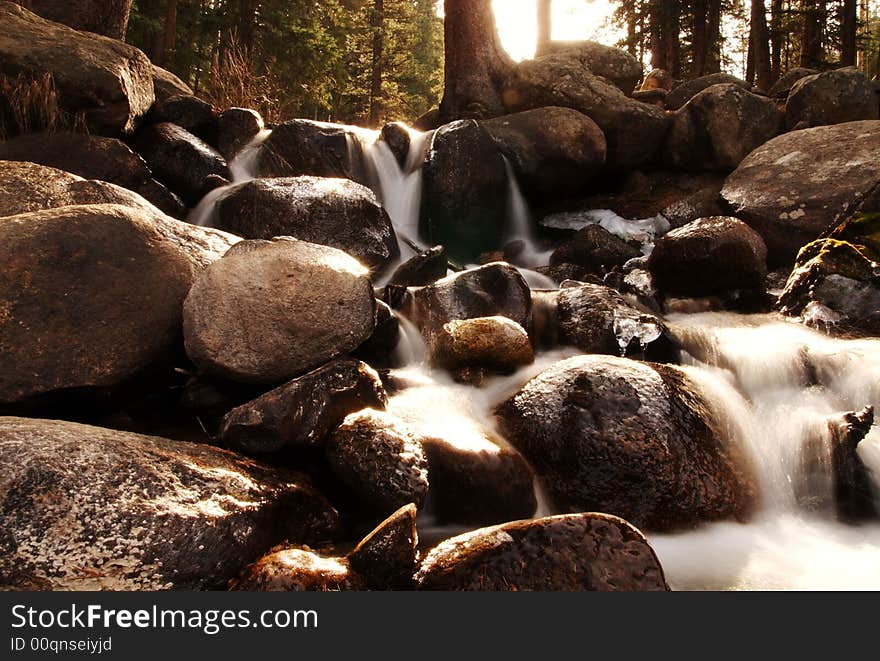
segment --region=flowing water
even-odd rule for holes
[[[749,523],[721,522],[678,534],[648,534],[673,588],[682,589],[880,589],[880,524],[852,526],[836,522],[833,511],[828,416],[880,405],[880,340],[842,340],[776,315],[740,315],[726,312],[670,316],[670,328],[683,347],[683,366],[697,382],[733,443],[738,444],[750,461],[760,490],[760,508]],[[506,377],[495,377],[480,389],[456,383],[447,374],[426,365],[427,350],[416,326],[402,317],[396,359],[406,367],[394,372],[410,386],[391,398],[389,407],[429,434],[433,430],[468,447],[492,449],[490,441],[505,444],[495,428],[492,410],[535,375],[556,361],[577,354],[575,349],[557,349],[539,354],[535,364]],[[402,167],[376,131],[352,130],[349,147],[363,154],[374,191],[390,215],[400,242],[402,261],[420,249],[418,226],[422,182],[420,166],[431,134],[412,132],[410,153]],[[532,288],[555,288],[555,283],[534,270],[549,259],[536,237],[528,206],[509,163],[509,232],[506,239],[524,242],[517,265]],[[669,226],[662,217],[630,221],[602,210],[578,215],[577,222],[597,223],[619,236],[640,241],[646,255]],[[256,157],[267,132],[257,137],[231,164],[236,185],[253,177]],[[880,427],[875,426],[859,447],[859,455],[875,476],[880,476]],[[192,221],[209,225],[216,203],[230,187],[212,192],[193,213]],[[429,511],[419,519],[422,533],[441,538],[460,529],[432,530]],[[553,512],[538,483],[539,517]],[[622,326],[617,330],[622,342],[630,330]]]

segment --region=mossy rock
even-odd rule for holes
[[[880,262],[880,213],[871,213],[869,214],[857,214],[845,220],[831,232],[828,238],[852,244],[864,248],[864,254],[871,260]]]

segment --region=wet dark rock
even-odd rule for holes
[[[819,70],[806,68],[796,67],[783,74],[771,87],[768,93],[768,96],[783,103],[787,100],[790,91],[792,87],[796,82],[805,77],[820,73]]]
[[[347,417],[327,438],[324,454],[331,471],[363,505],[372,511],[384,516],[409,503],[421,506],[428,491],[428,465],[421,443],[399,418],[376,410],[364,409]]]
[[[194,207],[206,192],[205,180],[210,175],[217,175],[230,181],[231,176],[225,159],[205,142],[179,126],[169,123],[148,125],[139,131],[134,141],[134,147],[144,159],[157,178],[181,197],[186,204]]]
[[[778,135],[782,127],[782,115],[775,103],[766,97],[755,95],[735,84],[722,84],[709,87],[698,93],[674,114],[663,149],[664,162],[671,167],[687,170],[706,171],[729,171],[735,169],[744,158],[755,149]]]
[[[370,189],[347,179],[304,177],[257,179],[237,186],[219,201],[217,209],[217,227],[248,239],[269,239],[279,236],[288,236],[312,243],[330,246],[344,251],[370,268],[378,269],[399,254],[396,236],[389,216]]]
[[[409,129],[403,122],[392,122],[385,125],[381,130],[380,137],[388,146],[400,167],[404,168],[407,163],[411,141]]]
[[[279,548],[245,568],[240,575],[230,582],[229,589],[235,591],[266,592],[329,592],[358,590],[362,588],[359,578],[351,572],[347,559],[340,557],[324,556],[314,552],[307,548]]]
[[[766,241],[770,265],[791,263],[801,248],[818,237],[831,223],[839,212],[864,197],[880,180],[880,162],[875,158],[880,145],[880,121],[864,121],[797,131],[777,137],[750,154],[727,180],[721,193],[735,215],[755,229]]]
[[[587,353],[621,355],[663,362],[677,362],[677,350],[663,321],[648,310],[635,307],[618,292],[606,286],[591,284],[580,284],[561,289],[556,296],[557,313],[560,343],[573,345]]]
[[[710,184],[683,198],[674,202],[662,209],[661,213],[669,222],[672,228],[678,228],[701,218],[725,215],[721,202],[721,191],[724,182],[721,180]]]
[[[559,362],[535,378],[497,410],[501,433],[529,459],[548,491],[557,511],[600,511],[621,516],[641,527],[659,531],[692,526],[707,521],[730,518],[743,520],[754,505],[754,487],[735,448],[726,441],[722,428],[691,378],[678,368],[607,356],[580,356]]]
[[[427,554],[416,575],[417,589],[426,590],[655,591],[668,590],[662,568],[656,555],[643,535],[626,521],[613,516],[592,513],[563,515],[527,521],[520,521],[478,530],[446,540]]]
[[[673,88],[666,97],[666,109],[675,111],[681,108],[701,92],[715,85],[723,84],[728,85],[734,85],[747,91],[749,86],[745,81],[726,73],[716,73],[700,77],[683,83]]]
[[[388,284],[405,287],[429,285],[446,276],[449,267],[445,248],[441,246],[435,246],[411,258],[399,266],[394,272]]]
[[[217,116],[216,112],[211,104],[190,94],[181,94],[157,101],[150,112],[149,119],[152,123],[172,123],[195,135],[203,136],[210,131]]]
[[[155,179],[143,159],[132,151],[126,144],[116,139],[87,134],[63,132],[26,134],[0,144],[0,160],[30,162],[62,170],[87,179],[109,182],[138,193],[162,211],[175,217],[181,217],[185,212],[185,208],[178,197]]]
[[[531,307],[531,294],[528,286],[515,268],[506,263],[493,263],[449,276],[431,285],[407,288],[399,309],[417,326],[430,344],[437,333],[450,321],[482,317],[503,316],[511,319],[526,329],[530,329]]]
[[[643,70],[640,62],[627,51],[592,41],[560,41],[554,40],[541,45],[536,57],[556,53],[562,53],[575,60],[589,71],[610,81],[627,95],[631,94],[642,77]]]
[[[549,107],[504,116],[480,123],[510,163],[520,185],[527,194],[543,197],[565,194],[583,189],[593,176],[601,170],[605,163],[606,142],[603,132],[589,117],[569,108]]]
[[[390,307],[382,301],[376,300],[376,320],[373,332],[369,338],[357,349],[354,356],[375,367],[389,367],[394,366],[394,353],[400,338],[400,325],[399,320]]]
[[[667,234],[658,241],[648,263],[655,285],[665,293],[689,296],[701,296],[736,289],[754,289],[762,287],[767,273],[766,259],[767,249],[760,235],[743,222],[732,217],[716,216],[696,220]]]
[[[420,234],[434,244],[443,244],[451,256],[467,261],[485,251],[496,248],[503,240],[507,218],[507,203],[508,187],[507,174],[502,154],[488,133],[473,120],[461,120],[441,127],[433,135],[422,170],[423,184],[420,224]]]
[[[398,510],[381,523],[348,554],[347,559],[352,570],[361,576],[368,589],[409,589],[412,585],[412,578],[416,568],[418,538],[416,526],[416,516],[417,510],[415,504],[408,504]]]
[[[334,178],[347,178],[366,185],[368,180],[360,150],[356,147],[357,137],[350,128],[340,125],[301,119],[294,119],[276,126],[267,140],[263,143],[257,165],[259,177],[289,177],[305,175]]]
[[[257,111],[249,109],[233,107],[225,110],[219,114],[214,124],[215,143],[218,150],[229,162],[264,129],[264,121]]]
[[[41,76],[48,71],[58,92],[59,107],[74,116],[82,115],[93,132],[114,135],[133,131],[154,102],[153,69],[149,59],[138,49],[114,39],[75,30],[41,18],[14,3],[4,1],[0,6],[0,74],[15,77],[20,74]]]
[[[368,407],[384,409],[387,402],[386,394],[377,373],[364,363],[349,358],[335,361],[298,378],[232,410],[225,416],[219,434],[222,441],[231,448],[252,453],[267,453],[289,448],[303,449],[321,446],[328,435],[350,414]]]
[[[309,544],[332,539],[339,534],[338,514],[303,474],[262,465],[209,445],[185,443],[60,421],[0,417],[0,470],[4,477],[0,492],[0,585],[5,590],[200,590],[221,588],[247,564],[284,539]]]
[[[621,266],[631,259],[642,254],[639,248],[625,241],[598,225],[589,225],[579,231],[570,239],[554,251],[550,258],[550,266],[559,266],[565,264],[571,264],[585,268],[590,273],[602,276],[616,266]]]
[[[157,212],[112,205],[83,205],[26,213],[0,219],[0,300],[5,301],[0,319],[0,402],[14,402],[41,394],[74,389],[115,387],[148,367],[173,355],[180,343],[182,304],[197,273],[232,244],[233,237],[175,221]]]
[[[791,130],[863,120],[876,120],[880,115],[880,106],[873,84],[855,66],[802,77],[792,86],[787,100],[785,117],[787,127]]]
[[[161,101],[169,98],[173,96],[184,95],[194,95],[193,90],[183,81],[173,73],[162,68],[152,64],[152,74],[156,101]]]
[[[375,300],[366,269],[351,257],[333,248],[280,237],[272,241],[243,241],[203,272],[192,286],[183,308],[185,345],[190,359],[207,373],[242,383],[275,384],[300,375],[357,348],[372,334],[375,321]]]
[[[874,421],[874,409],[869,406],[858,412],[848,412],[828,422],[831,435],[831,455],[835,501],[838,517],[845,521],[855,522],[876,518],[878,514],[872,482],[871,470],[864,464],[857,452],[859,445],[870,431]]]
[[[635,168],[652,160],[662,143],[668,124],[665,114],[661,109],[629,98],[623,91],[605,79],[591,72],[583,63],[562,53],[557,53],[518,63],[503,87],[503,101],[510,113],[552,106],[572,108],[589,117],[602,129],[606,139],[606,163],[609,169],[618,172]]]
[[[505,317],[489,317],[450,321],[444,325],[434,339],[431,358],[434,364],[452,370],[467,367],[483,368],[491,371],[512,372],[519,367],[531,364],[535,358],[528,334],[522,326]]]

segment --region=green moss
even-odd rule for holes
[[[869,214],[858,214],[844,221],[830,234],[829,238],[851,243],[865,248],[870,259],[880,262],[880,213],[873,213]]]
[[[828,238],[814,241],[804,247],[799,254],[797,262],[800,267],[812,261],[815,266],[820,266],[822,271],[827,274],[834,273],[860,281],[869,281],[873,278],[876,265],[876,254],[866,246],[834,238]]]

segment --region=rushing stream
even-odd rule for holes
[[[730,442],[738,443],[752,464],[761,496],[760,508],[749,523],[713,523],[687,533],[647,534],[674,589],[880,589],[880,524],[853,526],[838,523],[834,518],[828,422],[829,416],[880,404],[880,340],[841,340],[777,315],[741,315],[730,313],[671,315],[667,321],[684,350],[682,361],[727,429]],[[455,383],[446,372],[425,365],[426,350],[416,327],[403,318],[397,357],[406,366],[395,373],[412,384],[390,400],[389,409],[412,421],[430,436],[431,427],[442,426],[443,436],[473,447],[491,448],[504,442],[495,429],[492,410],[540,371],[578,351],[566,348],[540,353],[535,363],[510,376],[493,378],[481,389]],[[390,215],[399,238],[402,261],[412,256],[419,242],[418,223],[421,188],[420,164],[431,135],[412,131],[410,155],[402,168],[376,132],[352,131],[351,148],[361,148],[376,193]],[[547,263],[549,255],[535,238],[527,206],[509,164],[509,239],[525,243],[518,266],[534,290],[555,286],[547,277],[530,270]],[[609,212],[597,211],[594,220],[613,233],[642,240],[648,254],[656,234],[668,230],[661,218],[630,223]],[[236,185],[253,177],[257,152],[268,131],[256,138],[231,165]],[[875,476],[880,476],[880,429],[876,425],[859,447],[859,455]],[[215,204],[227,189],[212,192],[192,215],[193,223],[210,224]],[[431,530],[430,511],[422,516],[423,533],[442,537],[444,531]],[[537,484],[540,515],[552,513]]]

